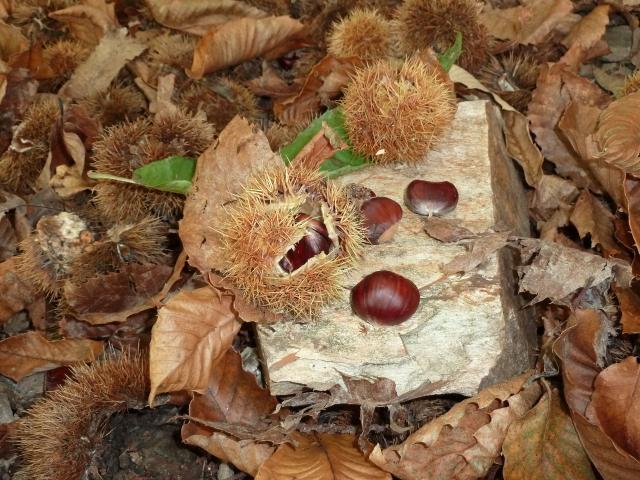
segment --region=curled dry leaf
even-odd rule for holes
[[[285,125],[294,125],[308,122],[319,113],[321,105],[328,105],[330,100],[335,98],[341,93],[343,88],[348,82],[356,67],[362,63],[358,57],[349,57],[339,58],[328,55],[315,65],[308,74],[300,91],[295,95],[276,101],[273,108],[275,116]]]
[[[287,16],[261,18],[240,18],[211,29],[201,38],[195,48],[192,66],[188,72],[189,76],[197,80],[207,74],[228,66],[234,65],[267,53],[281,47],[285,48],[281,53],[299,47],[303,43],[298,39],[304,27],[302,23]]]
[[[173,297],[159,310],[157,321],[153,328],[150,349],[150,373],[151,391],[149,397],[150,405],[157,394],[182,390],[203,392],[207,388],[212,370],[228,350],[242,323],[232,308],[233,296],[218,291],[208,286],[191,291],[181,291]]]
[[[189,258],[189,263],[205,274],[213,269],[224,270],[225,260],[220,254],[221,239],[216,229],[219,219],[224,212],[224,205],[233,200],[235,194],[239,193],[243,183],[251,171],[281,164],[281,158],[272,152],[267,139],[262,131],[252,126],[245,120],[236,116],[221,133],[217,142],[209,147],[198,159],[192,188],[185,202],[182,219],[179,226],[179,234]]]
[[[26,51],[29,50],[29,40],[24,36],[19,28],[0,21],[0,61],[9,63],[13,58]],[[6,73],[1,70],[0,68],[0,73]]]
[[[635,334],[640,333],[640,297],[633,288],[622,288],[616,287],[614,290],[620,306],[621,318],[622,332],[626,334]]]
[[[595,380],[592,400],[587,409],[586,414],[587,419],[599,426],[614,441],[617,446],[636,458],[640,459],[640,366],[635,356],[631,356],[619,363],[611,365],[598,374]]]
[[[146,49],[144,45],[127,36],[127,29],[111,30],[104,35],[92,53],[75,71],[69,80],[58,92],[62,96],[77,99],[85,98],[105,91],[127,62],[138,56]]]
[[[94,45],[98,44],[105,33],[119,27],[115,13],[115,3],[108,3],[104,0],[84,0],[82,4],[75,5],[50,13],[49,17],[66,24],[74,37],[80,41],[87,44]]]
[[[521,268],[520,291],[525,291],[537,295],[530,303],[538,302],[547,299],[560,303],[568,301],[568,297],[578,290],[602,284],[609,285],[613,280],[622,285],[628,285],[630,281],[630,266],[625,262],[614,259],[607,260],[598,255],[563,246],[559,244],[531,239],[523,239],[519,241],[523,252],[524,262],[527,258],[533,260],[529,265]],[[579,269],[575,269],[575,265],[580,265]]]
[[[0,292],[3,292],[0,296],[0,323],[4,322],[16,313],[24,309],[35,301],[36,297],[36,293],[30,283],[19,277],[16,271],[16,262],[14,257],[0,263]]]
[[[509,232],[498,232],[486,234],[480,236],[472,242],[467,252],[455,257],[443,267],[443,271],[448,274],[465,273],[474,269],[486,261],[496,252],[508,243]]]
[[[424,220],[424,229],[427,234],[433,238],[445,243],[457,242],[461,240],[474,238],[479,235],[475,233],[463,226],[463,222],[459,219],[450,219],[438,217],[429,217]]]
[[[538,148],[533,142],[529,128],[529,123],[525,115],[515,111],[505,110],[502,113],[505,123],[504,130],[506,146],[509,155],[518,161],[524,172],[526,182],[531,186],[535,186],[542,175],[542,166],[544,157]]]
[[[551,480],[596,480],[589,460],[581,444],[575,428],[557,389],[551,389],[545,381],[545,393],[536,406],[522,418],[515,421],[509,428],[502,448],[505,459],[504,476],[510,480],[540,479]]]
[[[253,375],[243,370],[240,355],[230,349],[221,360],[211,371],[209,382],[203,394],[195,394],[189,405],[189,417],[218,422],[239,423],[250,425],[257,424],[274,411],[278,401],[266,391],[258,386]],[[240,441],[226,434],[218,432],[192,421],[182,426],[181,435],[184,443],[200,447],[225,462],[234,464],[239,469],[255,476],[260,466],[276,449],[268,444],[249,441]]]
[[[581,238],[583,239],[590,235],[592,248],[600,244],[604,258],[624,256],[624,252],[622,246],[617,243],[614,234],[614,216],[604,204],[587,190],[584,190],[578,198],[570,217],[570,221],[576,228]]]
[[[623,184],[625,201],[624,205],[628,215],[628,222],[630,231],[635,245],[640,245],[640,179],[630,175],[626,175]]]
[[[637,113],[640,108],[640,92],[634,92],[613,102],[604,110],[600,116],[595,137],[600,150],[599,155],[605,162],[619,168],[629,174],[640,174],[640,124],[637,120]]]
[[[232,0],[218,0],[214,2],[207,0],[144,0],[149,8],[154,19],[159,23],[168,27],[197,35],[203,35],[213,26],[220,25],[232,20],[246,17],[261,18],[267,15],[264,11],[240,1]]]
[[[504,439],[511,424],[530,410],[540,397],[542,392],[540,385],[536,382],[526,385],[532,373],[526,373],[507,382],[484,389],[475,396],[457,404],[448,412],[427,424],[409,436],[402,444],[382,450],[378,444],[370,456],[371,461],[403,480],[433,480],[446,478],[479,479],[484,477],[493,463],[499,457]]]
[[[286,479],[309,480],[359,480],[363,479],[374,480],[391,480],[391,476],[368,461],[362,452],[357,448],[355,435],[335,435],[323,433],[311,434],[297,433],[291,436],[296,445],[284,444],[278,447],[277,451],[262,466],[254,479],[259,480],[282,480]]]
[[[84,339],[67,339],[51,341],[38,331],[30,331],[25,333],[13,336],[0,341],[0,374],[4,375],[17,382],[26,376],[34,373],[53,369],[60,366],[83,362],[90,362],[96,359],[103,351],[103,342]]]
[[[608,5],[599,5],[577,23],[573,27],[567,36],[562,42],[567,48],[578,47],[587,50],[595,46],[604,34],[609,21],[609,14],[611,7]]]
[[[569,0],[524,0],[520,6],[502,9],[486,7],[480,16],[480,21],[494,37],[524,44],[536,44],[542,42],[549,33],[564,21],[573,9],[573,3]]]
[[[640,462],[627,453],[619,449],[600,427],[590,422],[585,416],[594,391],[594,382],[601,370],[605,353],[609,328],[601,313],[594,310],[577,310],[573,318],[574,325],[563,332],[559,339],[555,342],[553,349],[561,363],[565,399],[570,409],[571,415],[583,445],[589,457],[605,480],[631,480],[640,477]]]

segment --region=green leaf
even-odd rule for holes
[[[177,193],[186,194],[191,186],[191,181],[195,172],[196,159],[190,157],[176,156],[172,156],[148,164],[134,170],[133,175],[133,180],[137,183],[141,185],[163,191]]]
[[[462,36],[461,32],[456,32],[456,36],[453,45],[444,52],[442,54],[438,55],[438,59],[444,70],[448,72],[453,64],[457,61],[462,52]]]
[[[322,115],[311,122],[307,128],[301,132],[292,143],[282,148],[280,153],[287,166],[304,147],[320,130],[324,122],[344,140],[347,144],[351,144],[346,131],[344,123],[344,116],[342,110],[338,107],[326,111],[323,115]],[[364,156],[354,151],[352,147],[337,152],[330,158],[323,162],[319,169],[322,173],[331,178],[346,174],[364,167],[369,163],[368,159]]]
[[[145,165],[134,170],[133,175],[131,179],[110,174],[92,171],[88,172],[88,177],[97,180],[108,180],[126,183],[134,184],[167,192],[178,193],[185,195],[187,194],[192,185],[192,178],[195,172],[196,159],[190,157],[176,156],[172,156]]]

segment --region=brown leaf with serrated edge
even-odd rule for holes
[[[627,285],[630,281],[631,266],[621,260],[613,259],[607,260],[598,255],[568,247],[559,244],[533,239],[523,239],[519,241],[524,251],[523,255],[533,259],[530,265],[520,268],[521,276],[519,287],[521,292],[525,291],[537,295],[530,303],[535,303],[546,299],[550,299],[556,302],[567,302],[569,296],[580,289],[588,288],[602,284],[607,285],[614,281]],[[576,269],[577,264],[580,268]]]
[[[157,321],[153,328],[150,349],[150,373],[151,391],[149,397],[150,405],[157,394],[183,390],[202,392],[208,385],[212,369],[228,350],[241,325],[241,321],[232,309],[233,296],[225,294],[209,286],[190,291],[181,291],[174,296],[159,310]]]
[[[213,26],[220,25],[232,20],[246,17],[261,18],[268,15],[264,11],[240,1],[232,0],[218,0],[214,2],[207,0],[144,0],[154,19],[159,23],[170,28],[198,35],[203,35]]]
[[[591,465],[562,399],[557,389],[551,389],[545,381],[545,393],[536,406],[522,418],[515,421],[508,430],[503,447],[503,453],[505,458],[504,477],[513,480],[539,479],[552,480],[595,480]]]
[[[597,44],[604,34],[609,21],[609,12],[611,8],[609,5],[598,5],[576,24],[572,28],[568,35],[562,42],[567,48],[578,46],[584,50],[591,48]]]
[[[477,479],[483,478],[500,454],[503,441],[511,424],[530,410],[540,397],[542,392],[540,385],[536,382],[526,385],[532,374],[529,372],[503,383],[482,390],[475,396],[458,403],[448,412],[425,425],[412,434],[401,444],[382,450],[378,444],[370,456],[371,461],[403,480],[434,480],[444,478]]]
[[[222,131],[217,142],[210,146],[198,159],[192,188],[186,199],[182,219],[179,225],[179,234],[185,250],[189,257],[189,263],[205,274],[212,270],[224,270],[226,259],[220,255],[221,240],[216,230],[221,216],[224,212],[224,205],[233,200],[235,194],[239,193],[244,182],[253,169],[261,169],[282,164],[282,159],[271,151],[267,138],[262,131],[253,126],[237,115]]]
[[[636,458],[640,458],[640,365],[633,355],[620,362],[609,366],[599,373],[594,382],[594,389],[591,402],[587,408],[586,415],[587,419],[599,426],[614,441],[617,446]]]
[[[277,400],[257,385],[255,377],[242,369],[242,360],[237,352],[229,350],[212,371],[208,386],[203,394],[195,394],[189,405],[189,415],[203,420],[234,423],[256,424],[272,413],[277,404]],[[274,447],[264,443],[240,441],[223,433],[216,432],[193,421],[182,426],[181,436],[184,443],[197,446],[228,463],[232,463],[238,468],[254,476],[263,462],[275,451]]]
[[[159,292],[168,280],[173,270],[172,266],[162,265],[148,265],[128,264],[117,272],[99,275],[80,284],[66,283],[64,287],[64,297],[70,313],[76,319],[94,325],[110,323],[123,322],[131,315],[153,307],[147,300]]]
[[[575,226],[581,238],[583,239],[590,234],[592,246],[600,245],[604,257],[607,258],[611,256],[617,257],[623,255],[623,249],[616,241],[614,235],[614,226],[613,222],[614,216],[602,202],[594,196],[588,190],[584,190],[578,198],[570,217],[571,223]]]
[[[52,341],[46,338],[41,332],[30,331],[25,333],[16,335],[0,341],[0,374],[4,375],[17,382],[26,376],[38,372],[46,371],[60,366],[83,362],[89,362],[95,360],[102,352],[104,347],[103,342],[84,339],[67,339]]]
[[[305,26],[297,20],[287,16],[262,18],[240,18],[211,29],[199,40],[194,51],[192,66],[188,72],[189,76],[195,79],[200,79],[206,74],[214,72],[225,67],[234,65],[267,53],[286,44],[293,50],[303,44],[302,40],[297,40]]]
[[[101,39],[99,43],[87,59],[77,67],[71,77],[58,92],[61,96],[76,99],[84,98],[107,90],[112,81],[126,64],[126,63],[139,55],[145,50],[146,46],[127,36],[126,28],[107,32]]]
[[[80,41],[92,45],[98,44],[105,33],[119,27],[115,13],[115,3],[108,3],[104,0],[84,0],[83,4],[75,5],[50,13],[49,17],[66,24],[74,37]]]
[[[593,393],[595,379],[601,371],[604,360],[609,327],[600,312],[593,310],[576,310],[572,320],[573,326],[564,331],[554,345],[553,350],[561,362],[564,396],[582,443],[589,457],[605,480],[628,480],[637,479],[640,474],[640,462],[618,448],[602,429],[587,420],[585,415]]]
[[[287,98],[277,100],[274,104],[273,111],[280,122],[286,125],[294,125],[310,121],[319,111],[322,104],[327,105],[328,101],[338,96],[349,80],[356,67],[362,63],[358,57],[344,57],[338,58],[328,54],[310,70],[300,90],[297,94]]]
[[[538,44],[573,11],[573,3],[569,0],[524,0],[520,6],[503,9],[486,7],[480,16],[480,21],[494,37],[513,41],[525,44]]]
[[[0,263],[0,292],[3,292],[0,296],[0,323],[4,322],[16,313],[24,309],[36,300],[36,293],[31,284],[20,277],[16,271],[16,263],[14,257]]]
[[[264,463],[256,475],[255,480],[280,480],[287,479],[308,480],[359,480],[363,479],[374,480],[391,480],[391,475],[383,471],[367,460],[364,454],[357,448],[355,435],[335,435],[323,433],[309,434],[295,433],[292,438],[296,445],[284,444],[279,447],[273,456]]]
[[[637,120],[637,113],[640,108],[640,92],[633,92],[611,103],[601,114],[599,120],[595,138],[599,148],[599,155],[601,159],[609,164],[619,168],[627,173],[640,174],[640,125]]]
[[[542,175],[542,166],[544,158],[537,146],[533,142],[529,128],[529,123],[526,117],[519,112],[506,110],[503,110],[502,114],[505,122],[504,132],[506,145],[508,153],[518,162],[523,169],[526,182],[531,186],[535,186]]]
[[[424,220],[424,229],[427,234],[433,238],[445,243],[457,242],[461,240],[474,238],[479,235],[464,227],[462,221],[458,219],[447,219],[439,217],[429,217]]]
[[[621,316],[622,332],[626,334],[635,334],[640,333],[640,295],[632,288],[626,288],[614,287],[614,291],[619,303]]]

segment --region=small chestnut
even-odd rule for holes
[[[433,182],[421,180],[414,180],[406,187],[404,199],[406,206],[413,212],[417,214],[431,216],[438,216],[443,215],[452,211],[456,208],[458,200],[458,192],[456,188],[452,183],[447,181],[437,182]]]
[[[305,234],[285,255],[279,262],[280,267],[286,272],[290,273],[296,270],[305,264],[313,257],[322,252],[328,254],[332,244],[326,226],[320,221],[303,214],[296,215],[296,222],[307,222]]]
[[[361,206],[361,212],[367,232],[367,240],[372,244],[377,244],[391,241],[397,230],[403,214],[402,208],[398,203],[391,199],[386,197],[374,197],[364,202]]]
[[[351,291],[351,303],[354,313],[364,320],[383,325],[396,325],[405,321],[415,313],[418,307],[420,299],[420,292],[414,283],[406,278],[391,271],[381,270],[364,277]]]

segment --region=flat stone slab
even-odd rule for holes
[[[501,381],[530,367],[535,339],[534,325],[521,308],[522,302],[518,299],[512,253],[505,247],[479,267],[463,276],[457,275],[438,282],[443,276],[442,265],[466,252],[465,245],[439,242],[424,233],[423,218],[403,207],[404,216],[392,243],[367,247],[364,258],[357,269],[344,280],[344,298],[324,309],[316,320],[309,323],[286,321],[258,328],[258,338],[267,379],[272,395],[294,394],[305,388],[328,390],[337,384],[345,388],[344,377],[354,377],[374,381],[381,378],[394,381],[396,395],[409,395],[430,385],[432,394],[455,393],[472,395],[485,385]],[[514,234],[529,235],[526,196],[512,161],[504,153],[499,110],[485,101],[460,102],[453,125],[445,139],[417,166],[371,167],[338,179],[343,183],[358,183],[370,188],[378,195],[392,198],[401,204],[405,187],[413,179],[454,182],[459,191],[459,202],[456,210],[444,217],[459,219],[466,228],[479,234],[496,227],[510,229]],[[406,323],[391,327],[374,326],[351,313],[349,291],[363,276],[381,269],[391,270],[410,278],[420,288],[424,287],[418,311]]]

